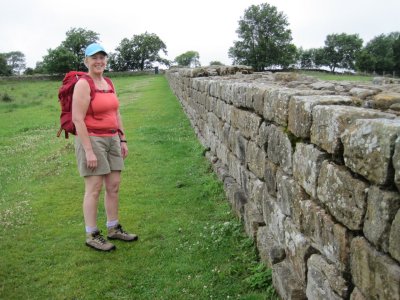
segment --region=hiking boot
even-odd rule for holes
[[[116,239],[130,242],[138,240],[138,236],[135,234],[131,234],[123,230],[121,225],[119,224],[116,225],[116,226],[108,228],[108,233],[107,237],[110,239]]]
[[[87,233],[86,241],[86,245],[100,251],[110,251],[115,249],[115,245],[109,242],[101,235],[100,231],[96,231],[91,233]]]

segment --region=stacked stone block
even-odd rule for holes
[[[344,82],[323,82],[293,73],[263,73],[251,74],[250,68],[238,66],[209,69],[174,69],[166,73],[171,87],[177,96],[201,143],[208,149],[207,155],[224,186],[229,201],[234,211],[243,221],[247,234],[255,240],[262,261],[273,269],[273,283],[282,299],[400,299],[400,121],[399,117],[400,89],[399,84],[379,85]]]

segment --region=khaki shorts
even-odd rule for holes
[[[115,136],[105,137],[90,136],[90,138],[93,150],[97,158],[98,162],[97,168],[93,170],[87,168],[86,155],[82,144],[78,136],[75,137],[75,151],[77,160],[77,164],[79,172],[82,177],[98,175],[104,175],[108,174],[112,171],[122,171],[124,168],[124,162],[121,153],[120,140],[118,135]]]

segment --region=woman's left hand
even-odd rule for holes
[[[124,160],[128,155],[128,147],[126,142],[122,142],[121,145],[121,153]]]

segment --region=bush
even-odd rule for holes
[[[6,93],[1,96],[1,100],[4,102],[12,102],[14,99]]]

